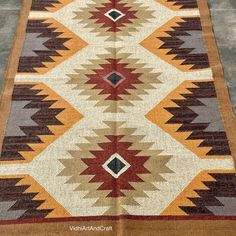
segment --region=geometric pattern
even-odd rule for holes
[[[184,81],[177,89],[173,91],[162,101],[147,114],[146,118],[160,127],[166,132],[168,133],[201,158],[224,158],[230,155],[230,150],[224,127],[218,107],[218,103],[215,90],[214,83],[211,81]]]
[[[202,21],[196,0],[129,0],[33,0],[28,17],[25,39],[19,60],[18,72],[14,78],[14,87],[6,91],[7,98],[11,92],[10,109],[7,120],[0,152],[0,223],[7,219],[21,224],[23,219],[31,222],[60,221],[76,217],[80,220],[88,221],[96,219],[112,220],[124,218],[149,220],[185,216],[189,219],[203,217],[217,219],[221,216],[236,216],[235,207],[236,202],[235,173],[232,144],[222,112],[224,106],[219,100],[214,70],[210,65],[209,49],[205,40],[207,26],[202,27]]]
[[[140,43],[141,45],[152,53],[184,72],[205,69],[209,67],[209,62],[207,52],[204,43],[201,24],[199,17],[175,17],[167,23],[158,29],[152,34]]]
[[[118,41],[121,36],[129,36],[133,33],[138,31],[138,28],[142,27],[146,23],[151,19],[153,19],[153,11],[144,6],[136,0],[132,1],[124,0],[103,0],[99,1],[92,0],[93,3],[89,3],[83,8],[79,11],[75,11],[77,16],[74,19],[78,20],[83,23],[86,24],[85,27],[90,29],[94,32],[99,36],[105,36],[106,40],[113,41]]]
[[[91,60],[92,64],[87,65],[83,65],[84,69],[79,70],[75,70],[76,74],[69,75],[71,79],[68,83],[77,86],[73,88],[82,90],[81,94],[89,96],[88,100],[93,100],[98,101],[95,106],[103,106],[107,107],[105,112],[123,112],[122,106],[132,106],[132,101],[142,100],[140,96],[148,93],[147,91],[154,88],[153,84],[157,84],[161,82],[157,79],[160,73],[152,73],[152,69],[147,67],[146,65],[136,59],[129,57],[132,55],[125,53],[119,53],[119,49],[108,49],[108,54],[98,55],[99,59]]]
[[[19,63],[18,73],[30,73],[43,74],[47,72],[86,46],[85,42],[73,33],[68,30],[61,24],[57,22],[53,19],[49,18],[50,19],[32,19],[28,21],[26,32],[26,36]]]
[[[46,218],[55,217],[59,215],[66,217],[71,215],[57,202],[40,186],[37,182],[27,175],[14,175],[12,176],[0,176],[0,184],[1,188],[0,195],[0,220],[32,219],[39,219]]]
[[[177,11],[179,10],[194,9],[198,7],[197,2],[197,0],[155,0],[158,2],[171,9],[172,10]]]
[[[73,109],[70,105],[51,90],[43,84],[37,83],[15,83],[12,99],[12,106],[5,133],[2,150],[0,157],[0,162],[14,163],[19,161],[22,162],[29,162],[42,151],[59,136],[81,119],[82,115],[77,111]]]
[[[108,210],[103,214],[108,215],[113,215],[118,212],[121,214],[128,214],[121,205],[138,205],[134,198],[148,198],[147,192],[156,190],[155,182],[161,182],[165,181],[161,174],[164,173],[173,173],[166,165],[172,156],[162,155],[160,150],[151,150],[152,143],[142,143],[143,136],[133,135],[136,129],[126,128],[121,128],[122,123],[105,122],[109,128],[94,130],[96,137],[87,137],[89,143],[79,145],[80,150],[71,150],[70,153],[73,158],[60,160],[65,167],[59,176],[71,176],[66,184],[80,184],[74,191],[87,191],[85,198],[96,198],[95,206],[107,206]],[[116,132],[114,136],[114,129]]]
[[[170,205],[161,215],[209,215],[207,216],[216,215],[229,216],[236,215],[236,190],[236,177],[235,172],[229,171],[203,171],[192,180],[192,181]]]
[[[74,0],[33,0],[32,3],[31,10],[34,11],[45,11],[54,12],[58,10],[68,4],[72,2]]]

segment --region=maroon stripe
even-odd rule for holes
[[[60,222],[79,221],[91,221],[108,220],[112,221],[125,220],[143,220],[147,221],[162,220],[175,220],[179,221],[192,220],[236,220],[236,216],[208,216],[204,215],[200,216],[142,216],[126,215],[123,215],[119,216],[98,216],[80,217],[76,217],[56,218],[52,218],[36,219],[16,220],[12,220],[0,221],[0,225],[9,224],[17,224],[38,223],[45,223]]]

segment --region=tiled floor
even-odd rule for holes
[[[210,6],[213,24],[218,46],[220,51],[221,58],[224,68],[225,78],[228,84],[229,89],[233,106],[236,114],[236,0],[208,0]]]
[[[218,44],[223,65],[224,65],[225,75],[228,84],[232,102],[236,114],[236,64],[235,66],[236,58],[236,0],[208,0],[210,6],[214,28]],[[0,0],[0,34],[1,38],[0,43],[0,90],[1,88],[3,75],[7,61],[8,54],[11,47],[14,35],[16,24],[18,18],[21,0]]]
[[[8,55],[11,48],[14,36],[16,26],[19,15],[19,11],[21,6],[21,0],[0,0],[0,89],[1,91],[3,77],[8,58]]]

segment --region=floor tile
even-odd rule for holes
[[[1,36],[0,45],[0,90],[1,90],[4,73],[5,69],[8,59],[9,52],[11,48],[14,37],[15,31],[16,26],[19,15],[19,11],[17,10],[2,10],[1,8],[0,13],[0,34]]]
[[[6,9],[14,10],[15,9],[19,9],[21,8],[21,4],[22,0],[0,0],[0,8],[1,10]]]
[[[209,4],[211,9],[215,10],[222,9],[236,9],[236,1],[234,0],[208,0]]]

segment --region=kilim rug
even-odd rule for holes
[[[206,0],[24,0],[15,41],[9,61],[0,108],[1,133],[0,170],[0,236],[19,235],[126,235],[236,235],[236,179],[234,161],[236,154],[236,125],[215,42]]]

